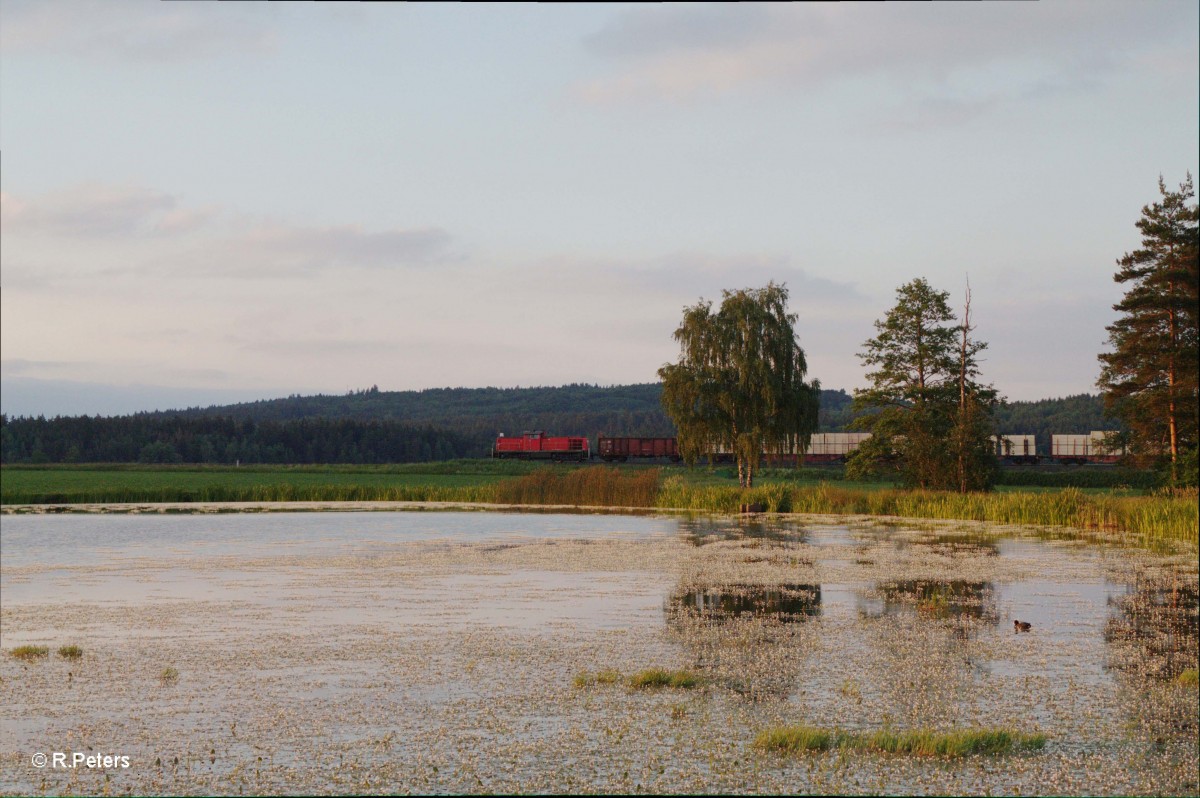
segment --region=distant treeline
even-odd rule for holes
[[[673,436],[676,431],[661,407],[660,383],[606,387],[588,385],[524,388],[451,388],[389,393],[373,388],[341,395],[294,396],[258,402],[113,417],[0,418],[0,462],[353,463],[413,462],[487,456],[498,432],[513,435],[534,428],[561,435],[614,436]],[[1015,402],[997,409],[997,430],[1004,434],[1037,434],[1040,448],[1048,448],[1051,433],[1084,433],[1118,426],[1105,416],[1098,396],[1081,395],[1035,402]],[[821,390],[820,431],[846,430],[853,419],[850,395],[840,390]]]
[[[144,414],[117,418],[79,417],[0,419],[0,463],[117,462],[168,463],[344,463],[363,464],[444,460],[478,455],[478,444],[454,431],[398,423],[339,419],[304,419],[290,422],[242,420],[226,417],[157,417]]]

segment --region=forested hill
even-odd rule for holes
[[[339,395],[300,396],[158,414],[189,417],[215,416],[258,421],[288,421],[300,419],[349,419],[363,421],[390,421],[449,429],[487,442],[500,432],[511,435],[538,428],[552,434],[671,436],[675,429],[661,407],[661,384],[655,383],[609,386],[578,384],[555,387],[499,388],[445,388],[390,393],[373,388]],[[1118,428],[1116,421],[1105,417],[1102,398],[1096,395],[1081,394],[1063,398],[1013,402],[997,409],[995,416],[998,431],[1003,434],[1034,434],[1048,443],[1052,434],[1086,433],[1095,430]],[[819,431],[845,430],[853,419],[850,394],[842,390],[821,390]]]
[[[371,463],[487,456],[498,432],[512,435],[536,428],[555,435],[611,436],[672,436],[675,430],[660,404],[661,384],[647,384],[604,387],[580,384],[557,387],[511,388],[453,388],[387,393],[374,388],[341,395],[294,396],[257,402],[108,418],[0,419],[0,462],[52,462],[73,461]],[[1083,395],[1032,402],[1016,402],[997,410],[997,431],[1006,434],[1036,434],[1041,447],[1048,446],[1051,434],[1116,428],[1116,423],[1105,418],[1100,397]],[[841,431],[852,420],[851,397],[840,389],[821,391],[820,431]]]
[[[577,384],[555,387],[501,388],[446,388],[401,392],[384,392],[375,388],[338,395],[295,396],[257,402],[174,411],[168,415],[230,417],[240,419],[283,421],[305,418],[327,418],[392,421],[441,427],[469,433],[518,434],[524,430],[540,429],[552,434],[671,436],[675,429],[661,406],[661,383],[608,386]],[[820,429],[836,430],[848,419],[851,397],[842,390],[821,390]]]

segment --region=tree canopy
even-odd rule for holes
[[[1124,298],[1112,308],[1122,314],[1107,330],[1113,351],[1098,355],[1103,367],[1097,384],[1104,393],[1107,408],[1128,426],[1132,451],[1145,458],[1168,458],[1173,483],[1197,484],[1196,464],[1198,403],[1198,306],[1200,299],[1198,212],[1190,173],[1177,191],[1168,191],[1160,176],[1161,201],[1144,207],[1136,225],[1142,234],[1142,247],[1120,258],[1114,280],[1127,286]]]
[[[978,355],[987,345],[970,337],[969,294],[963,324],[954,324],[955,317],[948,304],[949,294],[932,287],[921,277],[896,289],[897,302],[882,320],[876,321],[877,336],[865,342],[860,358],[872,370],[867,374],[872,386],[855,392],[854,410],[865,413],[855,425],[873,433],[848,459],[848,474],[864,476],[893,467],[908,484],[924,488],[975,490],[988,488],[994,479],[996,463],[990,439],[994,425],[991,414],[998,398],[993,388],[979,383]]]
[[[720,308],[714,312],[712,303],[703,300],[684,309],[683,318],[673,336],[680,345],[680,362],[663,366],[658,372],[663,382],[663,407],[676,425],[679,449],[686,462],[693,464],[703,455],[718,451],[731,452],[736,459],[741,486],[750,487],[763,453],[802,453],[818,424],[819,382],[804,382],[808,366],[793,329],[798,316],[787,313],[787,286],[770,283],[762,289],[725,290]]]

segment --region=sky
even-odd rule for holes
[[[1121,289],[1112,279],[1118,257],[1138,247],[1140,210],[1196,172],[1200,142],[1200,11],[1193,0],[960,4],[247,4],[5,0],[0,13],[0,409],[11,415],[105,414],[358,389],[645,383],[679,354],[673,334],[685,307],[732,290],[785,282],[811,377],[847,392],[867,384],[858,354],[904,283],[923,276],[960,310],[969,281],[975,335],[986,343],[981,376],[1012,401],[1092,392]]]

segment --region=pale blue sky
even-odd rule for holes
[[[295,393],[458,386],[647,382],[677,352],[670,337],[684,305],[733,289],[786,280],[812,375],[830,388],[860,388],[864,372],[855,356],[903,282],[922,275],[959,302],[969,273],[978,337],[990,343],[983,375],[1013,400],[1092,391],[1118,288],[1111,280],[1115,259],[1139,244],[1134,224],[1143,205],[1155,201],[1160,172],[1171,188],[1197,169],[1200,130],[1197,5],[1193,2],[887,5],[417,5],[7,2],[0,6],[0,146],[3,150],[0,375],[5,413],[106,412]]]

